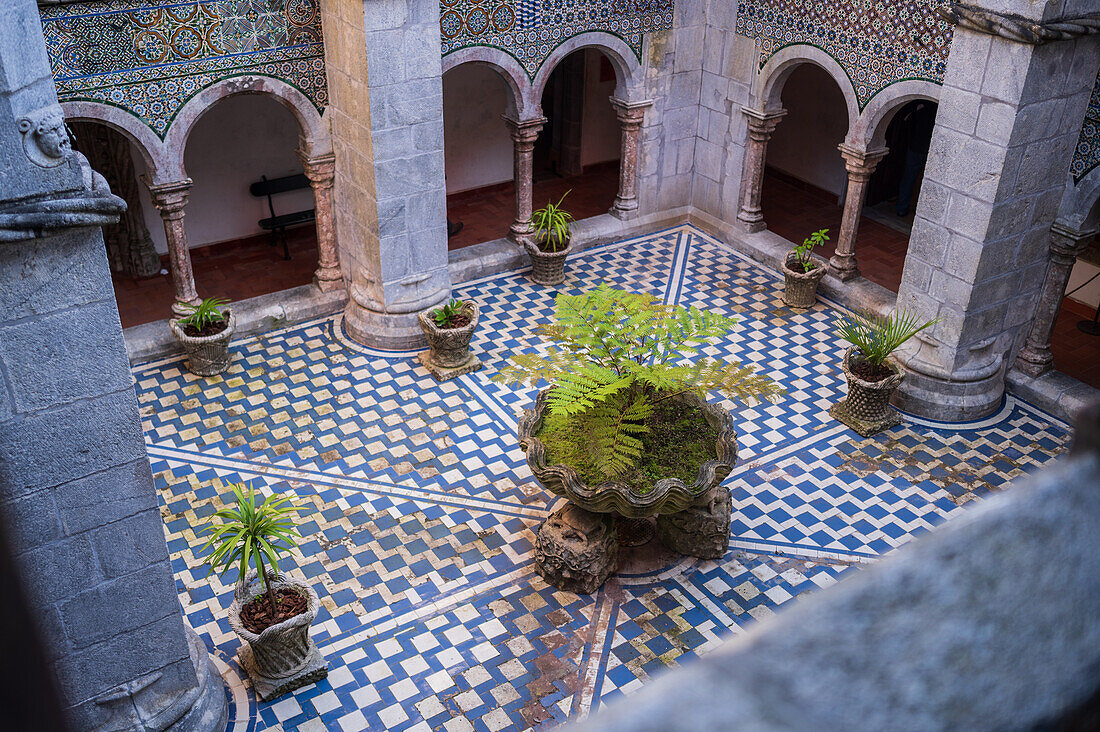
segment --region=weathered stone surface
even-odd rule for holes
[[[719,485],[714,487],[706,501],[676,514],[658,515],[656,519],[656,535],[665,546],[680,554],[707,559],[718,559],[725,555],[729,544],[732,509],[732,498],[728,488]]]
[[[616,568],[618,556],[617,533],[613,517],[608,514],[598,514],[587,511],[571,503],[567,503],[555,512],[540,526],[536,536],[534,553],[536,571],[550,584],[559,589],[580,594],[590,594],[599,589]]]

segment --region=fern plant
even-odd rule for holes
[[[569,224],[574,221],[574,217],[560,206],[571,189],[560,198],[556,205],[549,201],[546,207],[537,210],[532,213],[532,223],[538,235],[537,239],[540,249],[547,252],[559,252],[569,244],[570,232]]]
[[[801,245],[796,245],[793,251],[796,260],[802,268],[803,272],[811,272],[816,266],[811,257],[813,248],[822,245],[829,240],[828,233],[829,229],[822,229],[813,233],[803,241]]]
[[[581,460],[590,471],[612,479],[623,475],[635,465],[642,451],[642,439],[649,429],[645,422],[659,402],[690,392],[704,398],[711,390],[748,402],[776,399],[784,392],[773,380],[754,372],[754,367],[699,356],[702,346],[729,335],[737,320],[697,308],[670,306],[657,297],[614,289],[605,283],[590,292],[575,296],[564,293],[557,295],[554,324],[541,326],[536,330],[556,343],[544,353],[517,354],[492,379],[512,384],[547,382],[552,385],[542,432],[554,442],[572,444],[574,459]]]
[[[888,316],[879,316],[868,318],[855,314],[838,316],[835,327],[839,336],[844,340],[854,345],[861,353],[865,361],[876,366],[881,366],[887,358],[903,344],[919,332],[939,322],[943,318],[936,318],[920,323],[915,312],[900,310]]]

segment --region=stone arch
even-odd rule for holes
[[[61,104],[66,119],[92,122],[104,125],[121,134],[134,145],[142,157],[152,183],[156,183],[180,179],[184,177],[182,167],[176,167],[174,159],[164,142],[160,140],[152,130],[133,115],[118,107],[97,102],[87,101],[69,101]]]
[[[639,102],[644,100],[641,66],[633,52],[623,40],[608,33],[594,31],[579,34],[568,39],[555,48],[544,61],[533,81],[533,98],[541,108],[541,97],[552,72],[565,57],[580,49],[595,48],[606,55],[614,68],[617,82],[615,92],[615,97],[625,102]]]
[[[303,93],[286,82],[271,77],[246,75],[224,79],[205,88],[190,99],[180,110],[168,131],[165,142],[168,149],[182,172],[184,150],[192,129],[201,117],[220,100],[240,94],[259,94],[268,95],[290,111],[298,122],[300,149],[309,157],[318,157],[332,153],[331,135],[327,122]]]
[[[1100,228],[1100,166],[1093,169],[1075,184],[1071,176],[1067,176],[1067,185],[1062,197],[1056,223],[1073,230],[1084,232]]]
[[[896,113],[910,101],[925,100],[938,103],[941,89],[940,85],[926,80],[906,80],[889,85],[872,97],[850,130],[846,140],[847,144],[859,150],[874,150],[884,147],[886,130]]]
[[[786,81],[792,72],[800,65],[810,63],[822,68],[836,83],[843,96],[847,109],[849,131],[854,127],[860,115],[858,102],[852,82],[838,62],[834,58],[818,47],[805,44],[793,44],[778,51],[768,60],[757,76],[758,82],[758,92],[756,96],[756,108],[765,111],[779,111],[782,107],[781,95]]]
[[[499,49],[489,47],[479,46],[459,49],[443,57],[441,71],[445,74],[456,67],[466,64],[476,64],[489,67],[499,75],[509,90],[505,115],[513,119],[524,120],[538,117],[538,105],[535,101],[530,82],[518,61],[511,55]]]

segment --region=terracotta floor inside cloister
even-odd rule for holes
[[[830,418],[826,410],[846,392],[838,362],[845,347],[830,330],[837,305],[822,300],[811,311],[792,311],[781,304],[781,278],[695,228],[684,226],[585,251],[569,259],[566,282],[556,289],[534,285],[519,271],[460,285],[455,296],[478,300],[482,316],[472,346],[486,368],[442,384],[434,381],[411,353],[374,351],[349,341],[339,315],[234,343],[232,368],[221,377],[196,378],[175,358],[137,365],[133,372],[181,604],[229,685],[232,730],[489,730],[546,728],[589,715],[820,589],[847,577],[1053,460],[1068,447],[1068,426],[1012,396],[994,414],[977,422],[947,425],[914,418],[873,438],[862,438]],[[788,390],[780,403],[752,407],[729,403],[737,421],[740,456],[726,484],[733,494],[733,521],[727,554],[716,562],[674,556],[654,544],[627,552],[616,576],[591,597],[549,588],[532,569],[533,531],[561,501],[534,482],[516,442],[517,415],[532,402],[532,389],[506,387],[489,381],[510,354],[541,349],[534,327],[548,321],[557,291],[580,292],[601,282],[740,317],[737,333],[714,348],[714,355],[754,364]],[[226,620],[234,577],[207,578],[198,531],[231,495],[226,485],[239,481],[292,496],[303,507],[300,549],[283,568],[314,585],[323,606],[312,632],[329,665],[329,677],[269,704],[257,701],[235,657],[239,642]]]

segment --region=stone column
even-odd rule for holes
[[[192,183],[190,178],[181,181],[148,185],[153,203],[160,213],[164,228],[169,254],[171,274],[175,292],[175,301],[172,307],[173,314],[182,315],[189,311],[186,305],[195,305],[201,302],[196,290],[188,242],[184,222],[184,210]]]
[[[335,155],[331,154],[312,158],[299,149],[298,153],[302,162],[305,174],[309,180],[314,193],[315,221],[318,250],[318,267],[314,276],[314,283],[324,293],[344,287],[337,250],[335,217],[333,207],[333,189],[335,177]]]
[[[859,276],[854,246],[860,218],[866,196],[868,181],[882,158],[887,154],[888,150],[862,151],[842,143],[838,148],[843,156],[848,174],[848,183],[842,219],[834,255],[829,260],[829,270],[843,282]]]
[[[652,105],[652,101],[628,102],[612,97],[611,102],[621,126],[621,147],[620,174],[618,194],[610,212],[614,216],[623,220],[630,219],[637,215],[638,206],[637,189],[637,175],[640,132],[644,121],[646,110]]]
[[[921,318],[942,317],[941,322],[912,339],[899,354],[908,372],[893,399],[896,406],[923,417],[951,421],[982,418],[999,408],[1005,388],[1005,372],[1028,327],[1049,268],[1049,239],[1100,62],[1100,37],[1088,34],[1088,25],[1064,14],[1064,4],[1018,0],[979,0],[974,4],[950,6],[945,12],[956,24],[897,304]]]
[[[560,151],[560,156],[556,162],[556,172],[564,177],[580,176],[583,172],[582,155],[583,123],[585,107],[586,73],[587,51],[580,51],[571,54],[561,61],[561,82],[557,89],[560,98],[555,107],[557,113],[552,126],[560,138],[554,140],[554,147]]]
[[[522,245],[523,241],[529,238],[533,232],[531,221],[533,209],[533,149],[537,138],[547,120],[543,118],[519,121],[505,116],[503,118],[509,129],[514,145],[514,179],[515,201],[515,219],[509,230],[509,238],[516,243]]]
[[[1078,256],[1087,248],[1089,241],[1097,234],[1096,230],[1084,232],[1073,230],[1056,223],[1050,228],[1050,262],[1025,346],[1019,352],[1015,361],[1015,368],[1033,377],[1042,375],[1053,368],[1051,345],[1054,326],[1060,311],[1071,272]]]
[[[786,115],[786,110],[764,112],[743,106],[742,111],[748,123],[748,139],[742,176],[740,208],[737,217],[746,232],[751,233],[762,231],[766,228],[762,211],[762,190],[768,141],[782,117]]]
[[[68,730],[162,730],[166,732],[208,732],[225,729],[228,714],[224,686],[201,641],[184,621],[170,562],[100,227],[115,223],[126,207],[80,154],[73,152],[52,78],[36,4],[31,0],[2,0],[0,32],[0,287],[0,527],[27,610],[37,627],[41,653],[53,672]],[[20,673],[21,658],[4,658],[10,673]],[[7,696],[4,705],[26,703]],[[4,633],[23,633],[23,628],[4,628]]]

